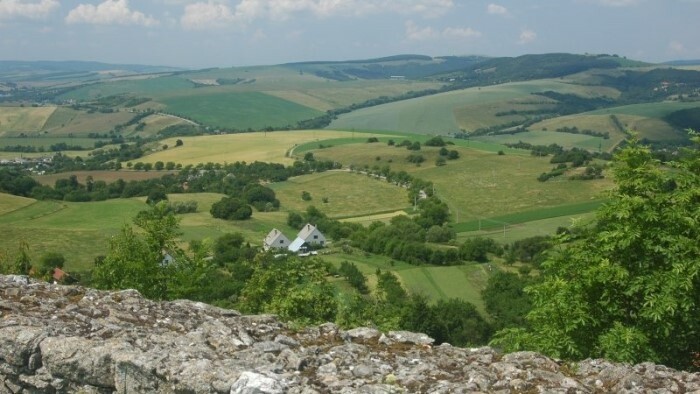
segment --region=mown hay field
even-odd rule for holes
[[[348,134],[344,132],[319,130],[302,130],[300,131],[288,131],[245,133],[209,136],[185,137],[179,137],[166,139],[160,142],[169,146],[168,150],[160,150],[134,161],[154,163],[158,161],[166,162],[171,161],[185,165],[211,162],[216,163],[233,163],[237,161],[253,162],[258,161],[292,164],[294,159],[287,157],[287,153],[297,145],[312,141],[343,137]],[[183,140],[183,146],[175,147],[177,139]]]
[[[357,110],[340,116],[327,128],[347,130],[388,130],[410,132],[421,134],[441,134],[460,131],[463,127],[473,128],[489,126],[483,119],[484,105],[488,103],[500,103],[496,106],[505,110],[512,109],[513,105],[508,103],[512,101],[532,97],[535,101],[543,99],[530,94],[549,90],[580,95],[585,97],[598,96],[612,96],[618,94],[616,90],[604,87],[576,85],[554,80],[533,81],[509,83],[500,85],[459,90]],[[470,124],[472,118],[477,120]]]
[[[38,107],[0,106],[0,136],[16,136],[22,133],[29,133],[41,131],[47,121],[56,109],[55,106]]]
[[[111,113],[101,113],[99,112],[89,113],[85,111],[80,111],[65,107],[59,107],[53,115],[47,121],[42,130],[52,136],[65,136],[69,135],[78,136],[85,136],[90,133],[107,133],[112,130],[118,125],[126,123],[132,119],[136,114],[123,110]]]
[[[424,147],[419,151],[409,151],[404,148],[391,147],[380,143],[366,144],[342,145],[313,151],[315,157],[323,159],[332,158],[346,165],[352,164],[359,168],[388,165],[394,171],[404,170],[419,178],[432,181],[435,185],[435,193],[448,204],[457,223],[526,211],[584,202],[599,199],[604,191],[612,188],[612,182],[609,178],[587,181],[572,181],[563,176],[542,183],[536,179],[541,173],[550,171],[555,165],[549,163],[549,158],[531,157],[527,151],[520,151],[516,154],[504,149],[504,155],[482,150],[477,150],[457,145],[447,148],[459,150],[460,158],[456,160],[448,160],[444,166],[436,166],[437,148]],[[409,154],[421,154],[427,159],[419,166],[405,160]]]
[[[360,174],[336,171],[329,171],[321,173],[296,177],[292,178],[287,181],[270,185],[273,189],[285,210],[304,211],[312,205],[331,217],[345,217],[364,216],[379,212],[394,211],[409,207],[408,196],[406,189]],[[304,201],[301,197],[303,191],[310,193],[312,200]]]

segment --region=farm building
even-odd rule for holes
[[[325,246],[326,242],[326,238],[316,227],[312,225],[307,223],[299,232],[296,239],[289,245],[288,249],[292,252],[296,253],[300,251],[304,251],[311,245]]]
[[[280,231],[276,229],[271,230],[265,238],[263,244],[263,248],[267,251],[271,249],[287,249],[290,244],[290,240]]]

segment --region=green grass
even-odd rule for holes
[[[285,210],[304,211],[312,204],[331,217],[348,217],[368,215],[379,212],[394,211],[403,209],[409,205],[406,190],[388,183],[370,178],[365,175],[343,172],[330,171],[316,174],[294,177],[285,182],[277,183],[271,185]],[[302,190],[311,193],[312,201],[305,201],[301,199]],[[323,197],[329,198],[327,204],[322,201]]]
[[[315,117],[323,114],[323,112],[263,93],[257,92],[244,92],[240,93],[213,93],[206,95],[187,96],[166,98],[161,101],[168,106],[168,111],[191,118],[199,122],[209,126],[229,128],[244,130],[249,128],[260,129],[268,126],[277,127],[292,125],[301,120]]]
[[[462,232],[457,234],[457,242],[462,244],[467,238],[478,237],[485,237],[494,239],[497,242],[503,244],[509,244],[515,241],[536,236],[552,236],[560,228],[569,228],[573,226],[581,226],[591,222],[595,217],[595,212],[590,212],[575,215],[559,216],[547,219],[537,220],[516,224],[511,224],[505,227],[505,233],[502,226],[485,228],[480,231],[474,231]]]

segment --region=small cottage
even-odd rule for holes
[[[275,228],[271,230],[265,238],[263,244],[263,248],[267,251],[273,249],[287,249],[290,244],[290,240],[280,231]]]
[[[302,251],[306,251],[310,245],[319,246],[325,246],[326,242],[326,238],[316,227],[312,225],[307,223],[299,232],[296,239],[289,245],[288,249],[292,252],[296,253]]]

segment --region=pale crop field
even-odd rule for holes
[[[43,127],[42,131],[49,135],[56,136],[64,136],[71,134],[76,136],[85,135],[95,132],[100,133],[106,133],[113,129],[117,125],[126,123],[133,118],[135,114],[123,110],[119,112],[111,113],[88,113],[84,111],[79,111],[69,108],[61,107],[51,116]]]
[[[288,131],[245,133],[210,136],[182,137],[167,138],[159,143],[169,145],[168,150],[160,150],[134,161],[153,163],[160,161],[166,162],[171,161],[185,165],[211,162],[216,163],[233,163],[239,161],[251,162],[258,161],[292,164],[294,159],[286,157],[286,153],[297,145],[313,141],[347,136],[347,132],[316,130],[307,130],[303,131]],[[175,147],[177,139],[183,140],[183,146]]]
[[[39,132],[56,109],[55,105],[45,107],[0,107],[0,136],[16,136],[22,133],[28,133]]]

